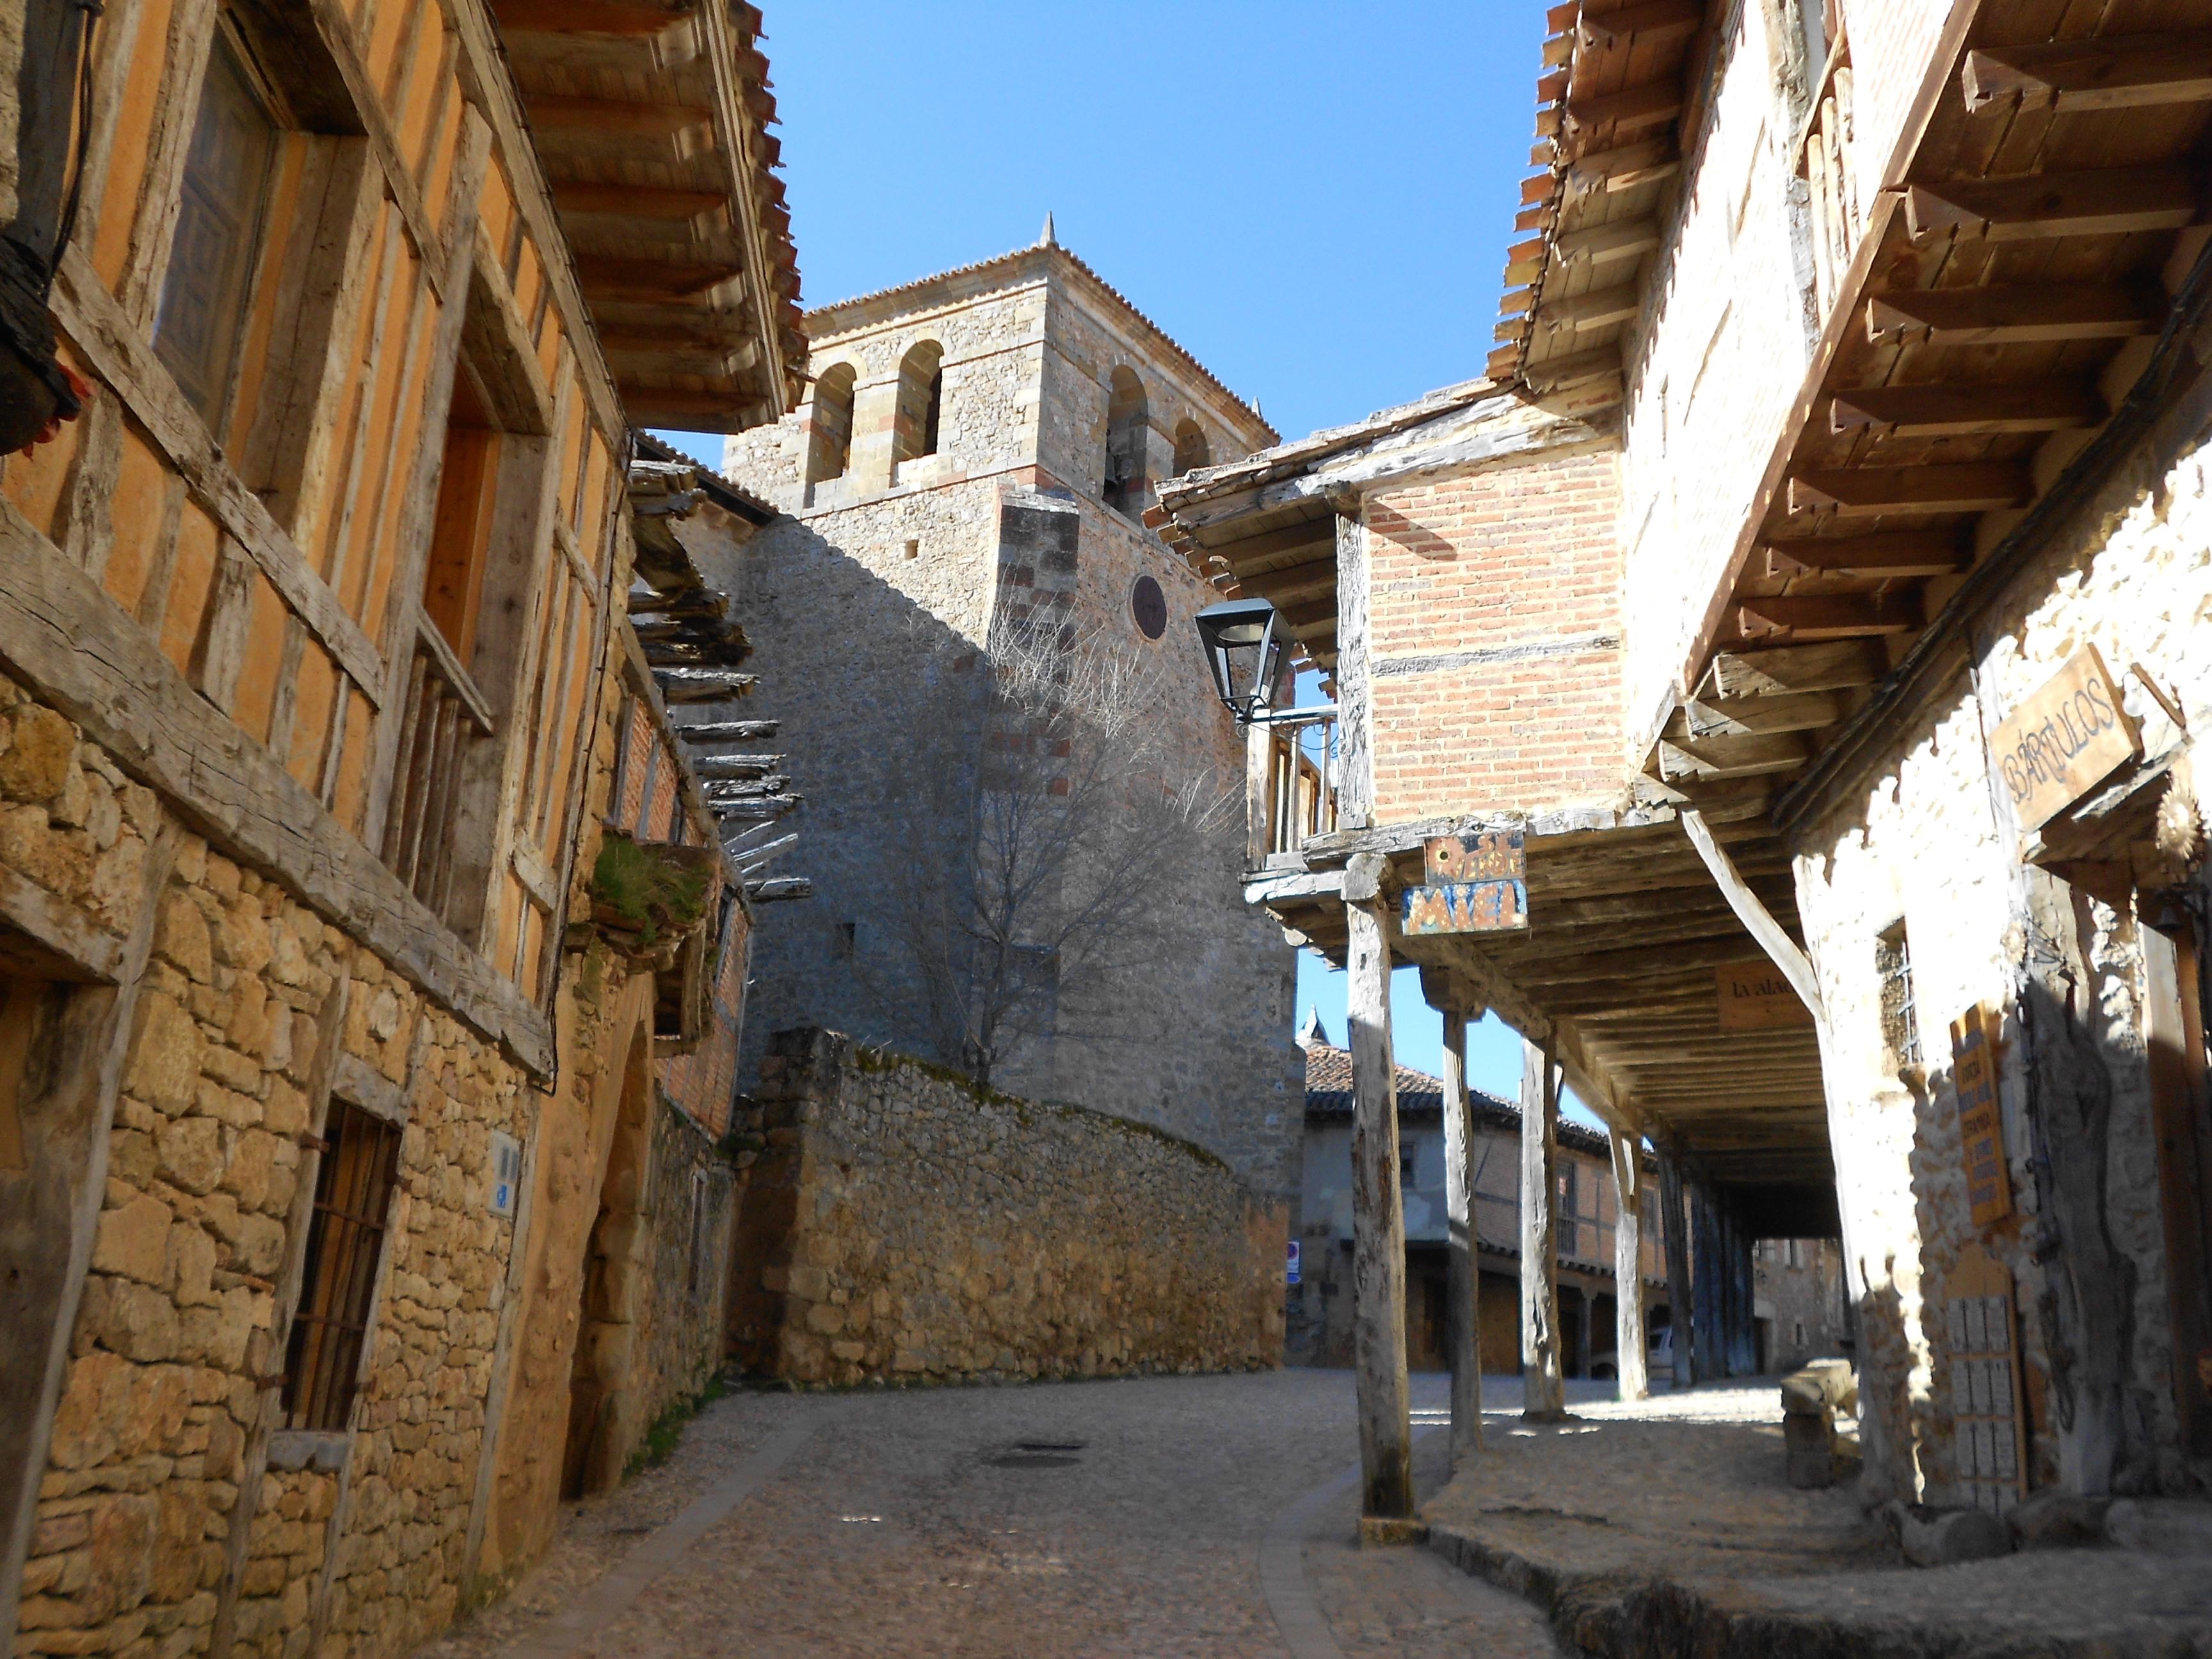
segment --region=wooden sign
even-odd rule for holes
[[[2047,683],[2023,702],[1990,738],[2021,832],[2031,832],[2090,792],[2122,764],[2141,755],[2139,731],[2124,709],[2119,691],[2094,646],[2085,646]]]
[[[1997,1086],[1999,1012],[1979,1005],[1951,1025],[1954,1084],[1957,1097],[1968,1200],[1974,1226],[1984,1229],[2012,1212]]]
[[[1723,1031],[1759,1031],[1811,1026],[1814,1018],[1784,975],[1765,958],[1722,966],[1715,970],[1719,1027]]]
[[[1402,932],[1410,936],[1522,930],[1528,927],[1524,836],[1518,829],[1468,836],[1433,837],[1424,843],[1425,886],[1407,890],[1402,903]]]
[[[2011,1274],[2004,1266],[1978,1244],[1969,1244],[1946,1279],[1944,1362],[1950,1377],[1955,1482],[1966,1502],[2001,1516],[2025,1493],[2026,1465],[2021,1382]]]

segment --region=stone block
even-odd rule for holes
[[[21,707],[8,722],[6,747],[0,750],[0,798],[21,802],[44,802],[59,794],[65,786],[76,750],[76,733],[71,723],[54,711],[34,704]]]
[[[153,1286],[164,1286],[170,1281],[171,1264],[169,1234],[173,1216],[170,1207],[150,1195],[142,1194],[118,1208],[102,1211],[95,1234],[91,1267],[96,1272],[121,1275]]]
[[[1942,1509],[1893,1502],[1885,1508],[1885,1517],[1906,1559],[1915,1566],[1936,1567],[2008,1554],[2013,1545],[2006,1525],[1996,1517],[1979,1509]]]
[[[210,1193],[221,1181],[226,1170],[222,1125],[209,1116],[193,1116],[173,1120],[157,1131],[155,1138],[162,1176],[186,1192],[197,1196]]]
[[[138,1033],[125,1080],[125,1091],[172,1115],[185,1111],[192,1104],[199,1083],[203,1041],[197,1022],[176,999],[165,992],[149,988],[142,993]]]
[[[93,1276],[87,1280],[80,1312],[80,1326],[103,1346],[130,1359],[149,1363],[171,1358],[177,1352],[179,1334],[177,1314],[168,1297],[149,1286],[112,1276]]]
[[[2018,1548],[2024,1550],[2076,1547],[2105,1542],[2106,1515],[2112,1501],[2057,1490],[2046,1490],[2033,1493],[2012,1510],[2006,1518]]]
[[[210,932],[204,913],[187,893],[173,890],[161,903],[155,935],[155,949],[160,955],[196,982],[209,983],[213,980],[214,956]]]

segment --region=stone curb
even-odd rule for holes
[[[2184,1659],[2205,1651],[2185,1637],[2124,1632],[2083,1638],[2058,1638],[2025,1632],[1984,1636],[1966,1629],[1936,1629],[1897,1622],[1850,1621],[1777,1612],[1671,1579],[1567,1571],[1505,1549],[1463,1530],[1431,1524],[1427,1546],[1459,1569],[1526,1599],[1547,1616],[1565,1652],[1607,1659]]]

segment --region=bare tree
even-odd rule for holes
[[[855,958],[860,982],[899,1031],[984,1087],[1018,1045],[1030,1039],[1109,1040],[1133,1035],[1102,1024],[1079,1030],[1061,1023],[1060,1007],[1107,977],[1135,969],[1161,942],[1143,921],[1147,909],[1200,874],[1240,804],[1212,766],[1183,752],[1162,714],[1170,707],[1160,653],[1067,627],[1045,614],[1013,627],[963,675],[940,673],[930,718],[890,774],[884,809],[912,858],[886,877],[890,950]]]

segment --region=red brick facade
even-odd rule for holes
[[[1388,823],[1498,807],[1526,811],[1615,799],[1626,776],[1620,750],[1620,570],[1618,459],[1613,453],[1587,451],[1370,495],[1364,507],[1370,558],[1370,643],[1376,821]]]

